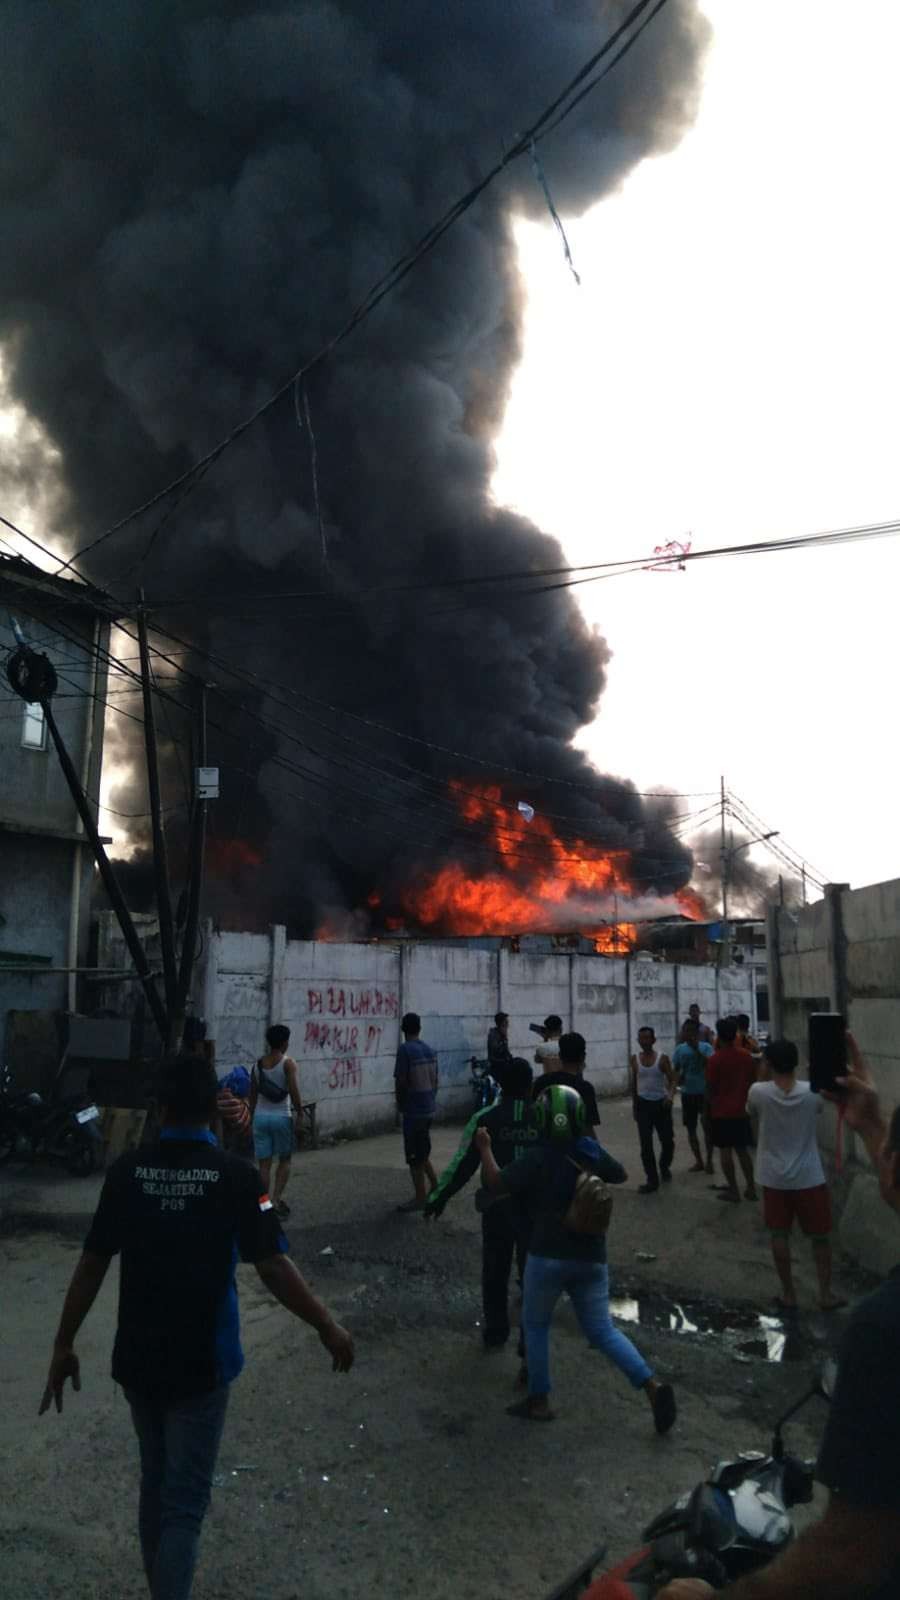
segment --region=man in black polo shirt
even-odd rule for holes
[[[770,1565],[722,1591],[731,1600],[896,1600],[900,1593],[900,1274],[896,1270],[880,1288],[860,1302],[850,1320],[841,1345],[838,1377],[817,1469],[817,1477],[831,1492],[825,1515]],[[888,1127],[882,1114],[874,1084],[851,1036],[847,1035],[854,1072],[847,1078],[846,1121],[863,1138],[878,1176],[882,1198],[895,1213],[900,1214],[900,1107]],[[704,1600],[715,1591],[696,1580],[676,1580],[662,1591],[657,1600]]]
[[[73,1342],[102,1284],[113,1255],[121,1253],[118,1319],[111,1374],[123,1388],[131,1409],[141,1460],[139,1527],[144,1565],[153,1600],[188,1600],[231,1383],[243,1367],[234,1269],[239,1255],[255,1266],[264,1284],[288,1310],[315,1328],[337,1371],[348,1371],[354,1360],[353,1340],[311,1291],[289,1257],[274,1208],[250,1163],[221,1151],[208,1127],[216,1106],[216,1076],[210,1064],[196,1057],[180,1056],[163,1065],[158,1092],[163,1127],[158,1143],[125,1153],[108,1171],[93,1222],[66,1296],[40,1412],[55,1404],[61,1412],[65,1380],[80,1390],[80,1369]]]
[[[600,1125],[599,1109],[595,1091],[592,1084],[584,1077],[586,1054],[586,1041],[580,1033],[570,1031],[557,1039],[560,1064],[558,1069],[546,1072],[535,1080],[532,1087],[532,1097],[536,1102],[546,1089],[556,1084],[575,1088],[584,1102],[586,1114],[588,1132]]]

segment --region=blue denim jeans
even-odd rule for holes
[[[580,1325],[590,1347],[601,1351],[621,1370],[635,1388],[643,1386],[652,1376],[652,1371],[630,1340],[615,1327],[610,1315],[608,1266],[604,1263],[542,1257],[528,1254],[524,1279],[523,1319],[530,1394],[542,1397],[550,1392],[549,1359],[549,1329],[555,1307],[562,1293],[568,1293]]]
[[[213,1473],[225,1419],[229,1388],[228,1384],[170,1406],[126,1390],[139,1446],[141,1470],[139,1529],[143,1561],[152,1600],[189,1600],[202,1524],[209,1503]]]

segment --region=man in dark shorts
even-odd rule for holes
[[[900,1583],[900,1273],[896,1268],[882,1286],[857,1304],[841,1343],[838,1375],[815,1475],[830,1492],[828,1509],[770,1564],[721,1591],[697,1580],[675,1580],[662,1591],[656,1600],[709,1600],[717,1591],[729,1600],[864,1600],[898,1600]],[[846,1080],[845,1122],[864,1142],[877,1175],[882,1198],[895,1215],[900,1215],[900,1107],[887,1126],[874,1084],[851,1036],[847,1038],[854,1069]]]
[[[139,1534],[148,1586],[153,1600],[188,1600],[202,1525],[207,1508],[231,1384],[242,1368],[235,1266],[239,1256],[254,1265],[264,1285],[288,1310],[315,1329],[337,1371],[348,1371],[354,1360],[353,1340],[311,1291],[290,1259],[273,1204],[251,1163],[221,1151],[209,1127],[216,1105],[216,1078],[211,1064],[194,1056],[170,1058],[161,1069],[158,1091],[163,1126],[158,1141],[125,1153],[108,1169],[96,1212],[66,1296],[40,1411],[61,1410],[66,1379],[79,1391],[81,1370],[74,1343],[116,1253],[121,1255],[117,1328],[112,1360],[112,1377],[124,1389],[138,1441],[141,1467]],[[290,1388],[290,1351],[283,1340],[278,1382]],[[207,1592],[222,1592],[210,1576]]]
[[[584,1102],[588,1132],[601,1125],[596,1094],[592,1084],[584,1077],[586,1054],[586,1041],[580,1033],[571,1032],[562,1035],[558,1040],[558,1047],[560,1065],[557,1069],[546,1072],[537,1078],[533,1084],[532,1095],[536,1101],[546,1088],[557,1084],[575,1088]]]
[[[397,1207],[398,1212],[422,1211],[426,1198],[426,1180],[430,1191],[436,1187],[437,1179],[431,1160],[431,1125],[436,1107],[438,1072],[436,1052],[421,1038],[421,1018],[411,1012],[404,1015],[400,1025],[405,1038],[398,1048],[394,1072],[396,1101],[402,1116],[405,1159],[409,1167],[414,1190],[413,1198]]]
[[[698,1023],[688,1018],[683,1027],[683,1041],[674,1051],[672,1062],[680,1084],[683,1122],[694,1158],[693,1172],[713,1171],[711,1127],[706,1116],[706,1065],[713,1052],[712,1045],[700,1040]],[[704,1164],[697,1129],[702,1121],[706,1148],[706,1160]]]
[[[736,1045],[737,1024],[734,1018],[722,1018],[717,1025],[718,1047],[707,1061],[706,1076],[713,1145],[719,1150],[726,1187],[717,1195],[721,1201],[740,1202],[740,1193],[736,1179],[734,1159],[736,1153],[746,1182],[745,1197],[753,1202],[757,1198],[750,1148],[752,1144],[752,1126],[746,1109],[749,1091],[756,1078],[756,1067],[751,1056]]]

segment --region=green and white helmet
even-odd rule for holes
[[[535,1103],[535,1119],[542,1138],[548,1142],[571,1143],[588,1132],[584,1102],[576,1088],[554,1083],[543,1090]]]

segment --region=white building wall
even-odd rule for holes
[[[202,1007],[221,1076],[237,1064],[251,1066],[265,1048],[265,1029],[274,1021],[291,1027],[291,1053],[299,1064],[302,1096],[317,1103],[319,1126],[326,1134],[389,1127],[394,1123],[393,1070],[401,1016],[409,1009],[421,1014],[424,1036],[438,1052],[441,1078],[440,1115],[459,1116],[470,1108],[470,1059],[485,1054],[487,1032],[498,1009],[509,1012],[511,1049],[532,1061],[538,1039],[527,1026],[553,1012],[587,1039],[587,1075],[602,1096],[624,1092],[637,1027],[647,1021],[655,1028],[662,1048],[672,1050],[689,1003],[697,999],[707,1020],[715,1023],[717,983],[729,1010],[753,1011],[752,976],[741,968],[714,970],[621,958],[569,954],[537,955],[432,943],[360,944],[286,940],[283,927],[264,934],[216,933],[210,925],[205,943]]]

